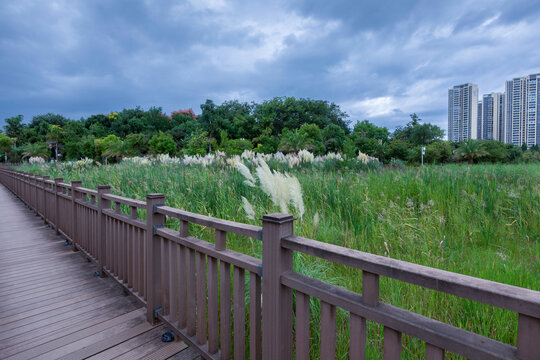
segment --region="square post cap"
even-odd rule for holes
[[[260,220],[264,222],[268,222],[272,223],[281,224],[293,221],[297,219],[293,216],[289,214],[278,213],[274,213],[272,214],[264,215]]]

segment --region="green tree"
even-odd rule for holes
[[[174,155],[176,151],[176,144],[171,134],[165,134],[161,132],[155,135],[150,139],[149,144],[150,152],[153,154],[165,154]]]
[[[258,137],[254,138],[253,141],[256,145],[255,151],[266,154],[270,154],[275,153],[278,149],[280,141],[278,137],[272,135],[272,130],[269,128],[265,128]]]
[[[4,161],[7,162],[8,155],[13,147],[13,143],[14,143],[13,139],[1,133],[0,134],[0,152],[5,154],[4,155]]]
[[[333,124],[329,124],[329,125],[325,127],[322,131],[322,135],[325,147],[327,151],[338,152],[342,150],[346,137],[346,132],[342,128],[337,125]]]
[[[58,160],[59,156],[60,156],[59,151],[59,144],[63,143],[65,135],[64,129],[60,126],[56,125],[49,125],[49,131],[46,135],[46,138],[53,148],[54,148],[55,152],[55,160]]]
[[[22,148],[23,152],[22,153],[22,160],[32,157],[41,157],[47,159],[49,158],[49,152],[45,143],[41,142],[36,142],[38,143],[33,143],[24,145]]]
[[[287,153],[295,153],[301,150],[306,148],[308,145],[308,140],[305,134],[300,132],[298,129],[292,130],[285,128],[281,133],[279,145],[278,150]]]
[[[306,140],[305,149],[313,152],[318,155],[323,155],[326,149],[324,145],[323,140],[322,132],[319,127],[315,124],[303,124],[298,131],[300,134],[304,136]]]
[[[410,114],[411,120],[405,127],[397,127],[393,134],[393,138],[409,142],[413,145],[417,146],[422,145],[427,145],[436,140],[441,140],[444,136],[444,130],[435,125],[427,123],[421,124],[422,120],[415,114]]]
[[[484,149],[484,145],[481,141],[470,139],[460,144],[460,145],[454,152],[454,156],[456,160],[464,159],[468,161],[469,164],[472,164],[479,159],[487,155],[487,153]]]
[[[451,159],[452,155],[452,149],[449,143],[445,141],[436,141],[426,146],[426,149],[424,159],[425,163],[446,163]]]
[[[186,155],[204,155],[214,146],[215,148],[215,140],[209,137],[207,132],[203,131],[198,131],[191,136],[187,142],[183,152]]]
[[[17,139],[18,141],[22,141],[23,136],[23,133],[25,126],[22,122],[23,120],[23,115],[19,115],[5,119],[6,124],[4,127],[6,137],[7,136],[11,138]]]
[[[144,155],[148,153],[149,147],[147,137],[143,134],[138,133],[132,134],[127,135],[124,141],[126,154],[128,156],[137,156]]]
[[[357,138],[371,138],[384,141],[387,141],[390,134],[389,130],[385,127],[379,127],[373,124],[367,120],[363,120],[362,122],[358,122],[354,127],[353,131],[353,135]]]
[[[122,143],[122,140],[117,136],[113,134],[112,134],[100,139],[94,139],[96,153],[99,155],[103,158],[108,159],[108,149],[113,149],[122,146],[118,143]]]
[[[397,159],[405,161],[408,161],[410,157],[410,146],[408,142],[398,139],[394,139],[389,142],[385,149],[384,157],[387,159]]]

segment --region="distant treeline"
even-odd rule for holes
[[[7,118],[3,133],[0,131],[0,153],[6,154],[1,159],[16,162],[35,155],[49,159],[73,160],[83,158],[114,161],[123,157],[165,153],[172,155],[202,155],[217,150],[239,155],[245,150],[267,153],[283,152],[288,153],[306,149],[318,155],[330,152],[339,152],[351,157],[361,152],[374,157],[385,163],[395,160],[418,164],[421,159],[421,148],[426,147],[424,161],[428,163],[440,163],[465,160],[472,162],[482,161],[497,162],[540,161],[540,154],[537,148],[528,149],[492,141],[471,141],[461,144],[443,141],[444,131],[438,126],[423,122],[416,114],[412,114],[408,123],[392,132],[385,127],[379,127],[366,120],[352,124],[348,116],[338,105],[326,101],[288,97],[278,97],[259,103],[228,101],[218,105],[208,99],[201,107],[201,113],[197,115],[192,109],[175,111],[170,116],[163,113],[161,107],[153,107],[145,111],[139,107],[110,113],[93,115],[74,121],[57,114],[35,115],[30,123],[24,123],[22,115]]]

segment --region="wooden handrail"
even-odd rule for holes
[[[257,239],[262,239],[262,227],[226,220],[189,212],[167,206],[158,206],[155,211],[160,214],[186,221],[196,224],[235,234],[246,236]]]
[[[296,236],[290,236],[282,239],[282,246],[286,248],[330,261],[387,277],[476,301],[524,314],[540,318],[540,292],[451,272],[359,251]]]
[[[356,293],[322,281],[294,272],[288,272],[281,275],[281,283],[286,286],[360,316],[432,344],[469,358],[488,359],[518,359],[515,353],[517,348],[500,342],[420,315],[385,303],[379,303],[375,306],[366,305],[362,300],[362,296]]]
[[[146,202],[129,198],[121,196],[110,194],[105,194],[104,193],[103,198],[111,201],[120,203],[125,205],[132,206],[139,208],[145,208],[146,206]]]

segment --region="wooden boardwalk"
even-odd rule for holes
[[[111,279],[94,276],[97,267],[86,260],[80,252],[73,252],[70,246],[64,246],[65,240],[61,238],[9,191],[0,184],[0,359],[190,359],[199,359],[199,354],[180,341],[164,343],[160,340],[162,334],[169,330],[164,324],[153,326],[146,321],[145,308],[132,296],[125,295],[122,288]]]

